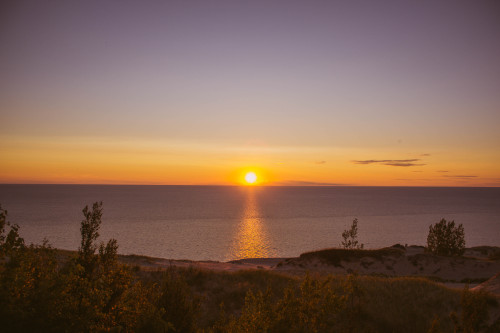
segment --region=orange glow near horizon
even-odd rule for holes
[[[125,140],[82,138],[25,138],[5,135],[0,137],[1,145],[0,183],[49,184],[115,184],[192,185],[287,186],[339,185],[352,186],[500,186],[500,180],[497,166],[500,162],[500,158],[489,153],[489,149],[469,151],[465,160],[462,149],[449,150],[445,153],[432,151],[424,156],[417,154],[408,154],[404,150],[384,149],[375,154],[369,149],[329,149],[320,147],[280,146],[251,147],[214,143],[199,144],[190,142],[136,140],[132,143]],[[412,166],[405,165],[402,161],[414,161]],[[252,183],[253,176],[246,178],[250,173],[256,174]],[[395,158],[388,162],[387,157]]]

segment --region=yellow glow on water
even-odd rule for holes
[[[229,257],[232,259],[255,258],[273,257],[277,254],[273,251],[265,225],[264,220],[259,216],[260,214],[255,196],[255,188],[250,188],[247,194],[243,215],[237,230]]]

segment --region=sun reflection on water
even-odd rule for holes
[[[232,260],[247,258],[257,258],[272,257],[276,255],[275,250],[271,247],[271,243],[263,219],[259,217],[260,213],[256,199],[256,194],[254,189],[249,188],[246,199],[242,218],[238,226],[229,255]]]

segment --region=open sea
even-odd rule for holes
[[[342,231],[349,228],[354,218],[358,218],[358,240],[368,248],[378,248],[396,244],[425,245],[429,226],[445,218],[465,226],[466,246],[491,245],[500,246],[500,188],[433,188],[411,187],[253,187],[209,186],[130,186],[96,185],[0,185],[0,203],[8,212],[8,221],[20,225],[20,233],[27,243],[41,243],[45,237],[53,247],[75,250],[80,246],[80,223],[83,217],[82,208],[96,201],[103,201],[104,211],[99,240],[117,239],[120,253],[152,256],[175,259],[210,260],[224,261],[252,257],[292,257],[311,250],[340,246]]]

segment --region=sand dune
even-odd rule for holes
[[[492,253],[500,252],[500,247],[480,247],[468,249],[463,257],[450,257],[438,256],[425,252],[422,246],[394,246],[379,250],[366,250],[358,251],[355,256],[349,255],[354,252],[339,249],[329,249],[305,254],[295,258],[259,258],[243,259],[229,262],[207,261],[175,260],[137,256],[121,256],[122,261],[131,265],[138,265],[145,269],[153,270],[170,266],[195,268],[222,271],[235,271],[249,269],[256,269],[271,270],[288,274],[303,274],[310,272],[321,274],[345,274],[354,273],[362,275],[399,276],[412,276],[429,277],[445,283],[449,286],[461,287],[466,283],[470,283],[472,287],[478,284],[500,272],[500,260],[490,259]],[[337,256],[334,262],[320,253]]]

